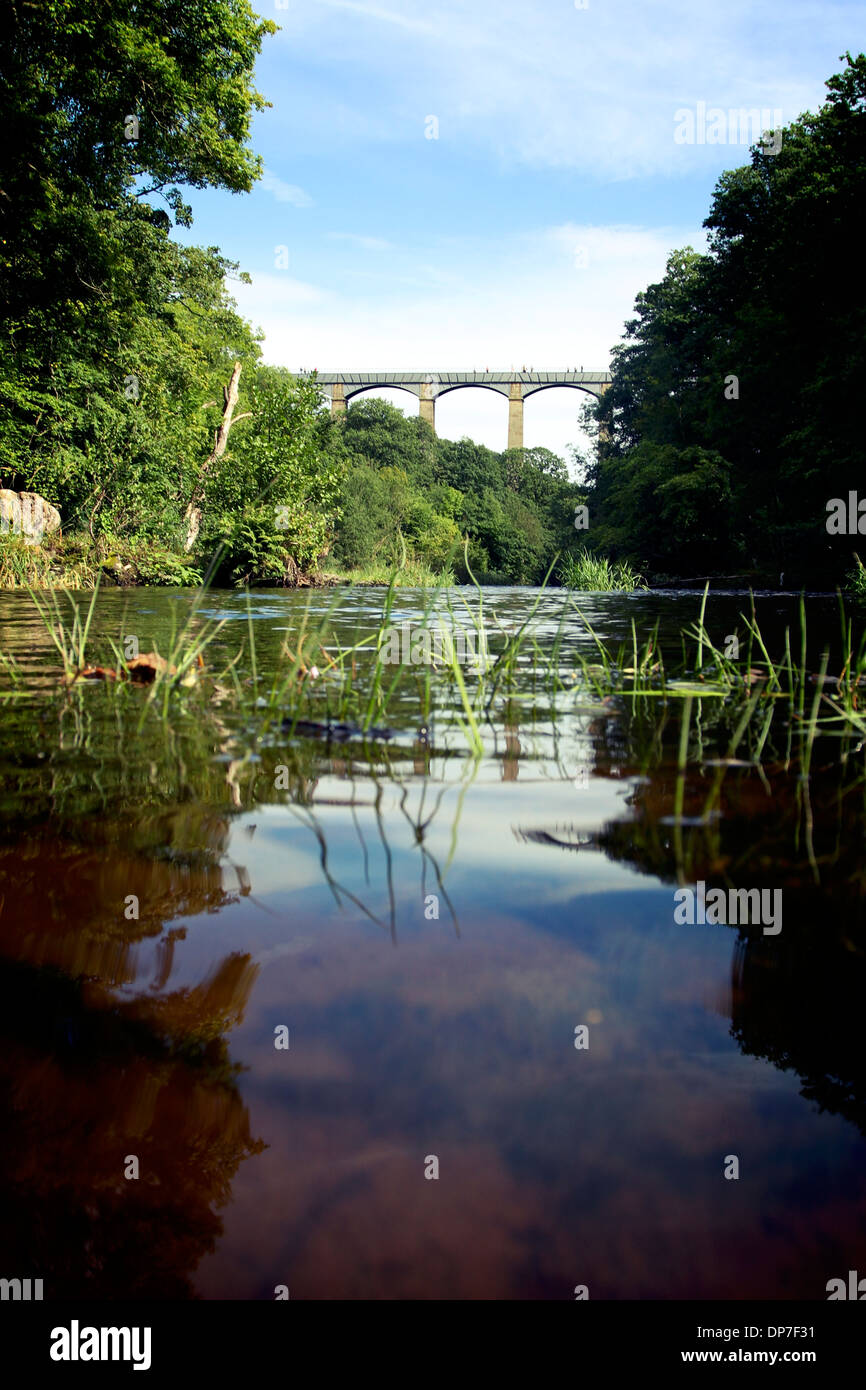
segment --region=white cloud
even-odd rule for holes
[[[296,185],[289,184],[266,168],[257,186],[265,191],[272,193],[276,200],[281,203],[288,203],[299,208],[312,206],[313,200],[305,190]]]

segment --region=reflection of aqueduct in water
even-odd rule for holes
[[[330,400],[332,416],[344,412],[349,399],[366,390],[388,388],[406,390],[419,398],[419,414],[435,430],[435,402],[437,397],[459,388],[477,386],[492,390],[508,398],[508,449],[523,448],[523,402],[526,397],[542,390],[557,386],[569,386],[585,392],[600,400],[610,383],[610,373],[605,371],[553,371],[543,372],[511,370],[507,372],[467,372],[315,373],[316,379]]]

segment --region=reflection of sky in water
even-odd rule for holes
[[[729,1034],[733,931],[673,925],[671,889],[591,851],[560,852],[514,839],[514,826],[588,823],[621,810],[622,785],[595,783],[591,795],[568,787],[538,789],[534,803],[511,786],[472,786],[464,802],[458,849],[445,881],[461,926],[459,939],[442,901],[439,921],[424,920],[418,851],[389,787],[383,801],[396,895],[397,946],[349,902],[340,910],[321,881],[316,841],[281,807],[257,812],[236,825],[229,856],[245,866],[254,897],[226,910],[183,947],[220,954],[241,939],[264,964],[244,1024],[233,1035],[232,1055],[249,1067],[241,1082],[254,1130],[270,1147],[239,1171],[219,1253],[202,1264],[197,1285],[204,1295],[267,1296],[269,1285],[287,1282],[294,1296],[569,1296],[574,1283],[587,1282],[594,1297],[822,1297],[829,1251],[840,1250],[865,1213],[855,1173],[865,1146],[851,1126],[804,1103],[797,1078],[741,1054]],[[370,810],[356,810],[368,846],[370,886],[366,891],[359,839],[345,809],[317,807],[334,878],[387,918],[383,856]],[[442,865],[447,857],[451,827],[446,804],[425,844]],[[273,1029],[282,1022],[292,1030],[288,1053],[272,1048]],[[574,1050],[574,1025],[590,1021],[590,1049]],[[435,1152],[441,1163],[439,1182],[423,1179],[424,1158]],[[740,1157],[740,1181],[722,1179],[726,1154]],[[338,781],[318,787],[325,798],[347,791]]]

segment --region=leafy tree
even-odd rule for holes
[[[370,563],[385,551],[391,554],[402,518],[402,511],[396,506],[392,491],[392,482],[387,473],[381,472],[364,460],[360,460],[352,466],[345,479],[341,503],[342,514],[337,533],[335,552],[338,559],[348,567],[361,567]]]
[[[452,517],[439,514],[430,500],[416,494],[411,501],[406,522],[406,536],[411,543],[415,556],[430,568],[439,571],[444,570],[450,560],[453,564],[461,551],[461,532],[456,522]]]
[[[219,471],[207,482],[204,507],[205,521],[201,550],[224,544],[226,551],[221,570],[230,569],[233,580],[285,579],[288,562],[303,570],[311,567],[328,548],[333,525],[340,513],[339,500],[345,471],[341,460],[330,459],[320,451],[317,413],[322,400],[314,382],[307,378],[297,379],[281,368],[259,367],[246,394],[246,407],[251,419],[239,422]]]
[[[419,417],[409,418],[399,409],[375,397],[360,400],[348,407],[344,423],[344,446],[352,456],[362,455],[380,468],[389,467],[402,469],[413,483],[423,486],[430,486],[434,480],[434,462],[436,455],[436,438],[428,423]]]
[[[485,446],[465,438],[458,441],[439,440],[436,481],[453,487],[466,494],[480,495],[486,488],[498,494],[503,493],[506,485],[506,474],[502,456],[496,454]]]
[[[25,324],[33,307],[61,316],[82,304],[99,305],[103,284],[112,276],[115,241],[105,236],[105,212],[132,217],[137,199],[155,193],[162,196],[178,221],[189,224],[189,211],[182,202],[179,185],[249,191],[262,166],[248,145],[251,116],[266,104],[252,84],[253,69],[264,35],[275,32],[275,24],[258,19],[247,0],[102,0],[42,0],[37,6],[13,0],[7,3],[0,66],[0,109],[5,147],[15,155],[4,170],[0,203],[0,309],[5,317]]]
[[[95,322],[83,314],[79,333],[54,337],[48,332],[19,353],[5,389],[7,409],[0,422],[0,448],[5,484],[37,490],[61,507],[65,525],[87,527],[92,533],[153,534],[176,540],[184,506],[211,442],[221,388],[235,358],[254,365],[259,350],[248,325],[238,318],[223,279],[236,269],[213,249],[182,248],[142,217],[123,262],[117,292],[108,286],[102,313]],[[44,343],[51,343],[51,371],[45,375]]]
[[[225,278],[238,270],[213,248],[181,248],[169,239],[170,223],[190,224],[180,187],[250,189],[262,166],[247,144],[252,113],[266,104],[252,85],[253,67],[264,36],[276,28],[255,15],[246,0],[136,0],[131,4],[47,0],[41,5],[9,4],[0,65],[0,103],[8,156],[0,185],[0,348],[4,363],[0,419],[0,469],[3,485],[38,490],[61,508],[64,525],[102,533],[176,540],[183,510],[210,446],[222,387],[235,359],[251,370],[260,354],[256,340],[226,291]],[[168,211],[150,204],[160,197]]]

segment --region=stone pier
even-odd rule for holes
[[[331,412],[332,418],[345,413],[346,407],[346,401],[344,393],[344,385],[340,380],[333,384],[331,395]]]
[[[510,383],[509,397],[507,449],[523,449],[524,425],[523,421],[524,409],[523,402],[524,398],[522,383],[518,381]]]
[[[420,384],[419,414],[421,418],[427,421],[435,433],[435,382],[425,381]]]

